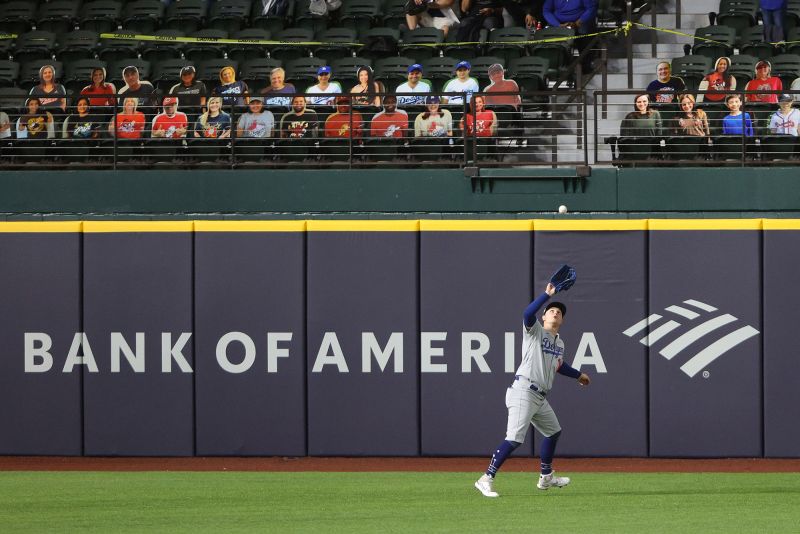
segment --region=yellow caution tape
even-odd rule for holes
[[[19,36],[16,34],[0,34],[0,40],[15,39]]]
[[[235,39],[203,37],[188,37],[166,36],[147,35],[116,33],[100,33],[100,39],[110,39],[165,42],[188,43],[221,44],[265,45],[287,45],[310,46],[339,46],[360,47],[365,45],[360,43],[338,42],[298,41],[284,41],[252,39]]]

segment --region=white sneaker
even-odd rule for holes
[[[493,490],[493,483],[494,479],[488,475],[484,474],[483,476],[476,481],[474,485],[484,496],[489,497],[499,497],[499,494]]]
[[[539,481],[537,487],[541,490],[546,490],[552,487],[564,487],[570,483],[570,478],[566,477],[559,477],[555,476],[555,472],[552,472],[548,475],[540,475]]]

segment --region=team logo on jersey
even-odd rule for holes
[[[710,341],[684,363],[680,369],[691,378],[728,351],[761,332],[748,325],[739,328],[716,339],[710,339],[711,335],[721,328],[739,320],[735,317],[726,313],[717,316],[717,308],[696,300],[690,299],[685,301],[680,305],[672,305],[665,308],[667,317],[654,313],[625,330],[623,334],[631,338],[644,334],[638,341],[648,347],[664,345],[658,352],[669,361],[682,353],[691,345],[700,340]]]

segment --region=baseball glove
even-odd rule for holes
[[[551,277],[550,282],[555,287],[557,292],[565,291],[572,287],[576,280],[576,274],[575,269],[565,264]]]

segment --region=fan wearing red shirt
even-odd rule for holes
[[[121,139],[140,139],[145,125],[145,117],[143,113],[137,110],[138,102],[138,98],[129,97],[124,99],[122,111],[112,118],[109,127],[109,133]]]
[[[372,120],[370,126],[370,136],[382,138],[403,138],[408,130],[408,114],[403,110],[397,110],[397,97],[393,95],[386,95],[383,100],[383,110],[375,115]]]
[[[165,97],[163,101],[163,113],[158,114],[153,120],[152,125],[152,137],[157,138],[173,138],[171,139],[185,138],[188,125],[188,120],[185,113],[177,111],[178,101],[177,97]]]
[[[89,96],[89,103],[92,108],[101,107],[112,107],[116,105],[116,100],[115,96],[117,91],[114,85],[105,81],[106,75],[106,69],[98,67],[92,70],[91,77],[91,84],[83,88],[80,92],[81,95]]]
[[[749,91],[778,91],[782,90],[782,83],[779,77],[771,76],[771,65],[769,61],[761,60],[756,64],[755,69],[756,77],[748,83],[744,90]],[[764,102],[777,104],[778,100],[778,93],[770,94],[747,94],[746,99],[750,102]]]
[[[349,97],[337,97],[336,102],[337,112],[329,116],[325,123],[324,129],[325,137],[332,138],[362,137],[362,117],[359,112],[350,109],[349,101]]]
[[[496,115],[493,111],[485,109],[485,97],[480,96],[474,96],[470,104],[470,110],[461,121],[461,128],[465,129],[467,137],[491,137],[495,135],[497,131],[497,119]]]

